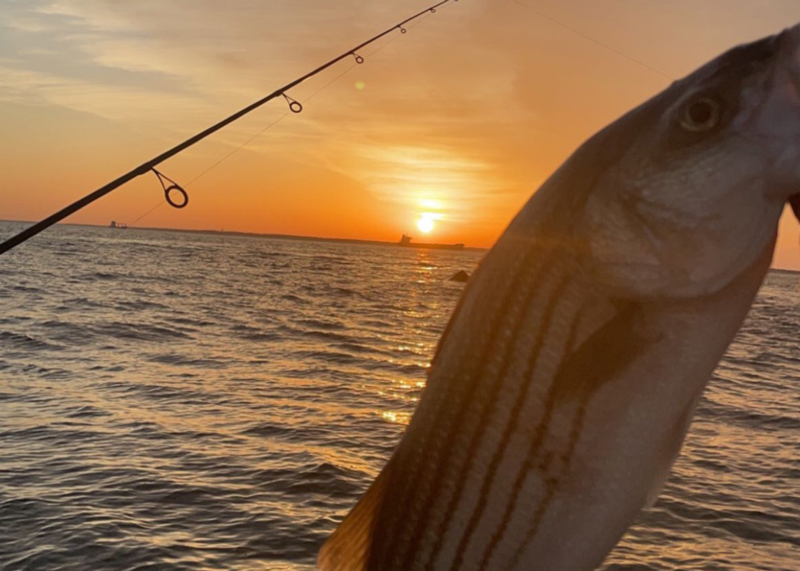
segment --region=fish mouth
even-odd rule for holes
[[[779,43],[782,54],[781,60],[790,84],[794,91],[794,100],[800,103],[800,24],[786,30],[779,36]],[[800,221],[800,193],[793,195],[788,199],[796,218]]]
[[[798,222],[800,222],[800,194],[795,194],[789,198],[789,203]]]

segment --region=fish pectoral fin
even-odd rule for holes
[[[601,317],[605,322],[567,356],[563,360],[556,374],[553,389],[555,399],[575,398],[584,401],[605,384],[612,381],[651,346],[661,339],[642,330],[642,309],[636,302],[618,301],[612,318]]]
[[[323,545],[317,559],[317,566],[322,571],[364,571],[367,567],[374,526],[384,498],[392,466],[395,462],[390,461],[364,495],[339,526]]]

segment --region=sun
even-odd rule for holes
[[[440,213],[430,212],[421,212],[420,218],[417,222],[417,226],[420,231],[425,234],[429,234],[434,230],[436,221],[443,220],[444,216]]]
[[[424,216],[417,221],[417,226],[420,231],[426,234],[430,233],[434,229],[435,225],[433,217],[428,217]]]

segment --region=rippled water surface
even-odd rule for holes
[[[418,398],[436,342],[464,286],[446,280],[460,268],[471,272],[483,253],[411,250],[392,247],[60,226],[0,260],[0,568],[4,571],[243,570],[310,571],[319,545],[358,498],[391,453]],[[800,571],[800,298],[796,274],[772,273],[746,324],[715,375],[665,492],[612,553],[606,568],[626,571],[707,570]],[[19,224],[0,223],[0,238],[22,228]]]

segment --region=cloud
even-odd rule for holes
[[[363,185],[380,200],[411,210],[422,198],[449,203],[452,219],[497,233],[537,186],[589,135],[663,87],[669,81],[634,63],[632,57],[677,77],[733,44],[777,29],[800,16],[797,0],[750,3],[730,0],[689,1],[641,5],[620,0],[599,3],[582,0],[539,0],[528,10],[509,0],[462,0],[410,26],[408,35],[396,33],[359,52],[368,60],[360,67],[349,59],[292,90],[291,96],[306,103],[306,112],[290,116],[247,146],[255,157],[268,155],[273,161],[319,167]],[[430,0],[337,1],[323,0],[169,0],[0,0],[0,101],[64,107],[98,115],[172,142],[178,141],[255,100],[429,4]],[[285,102],[278,100],[259,112],[212,138],[232,150],[287,112]],[[708,30],[708,15],[723,9],[737,16]]]

